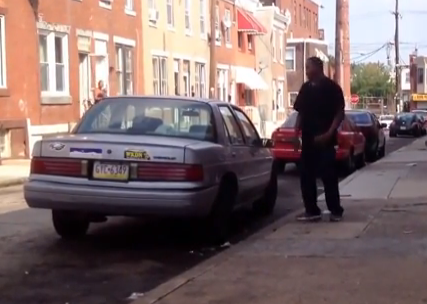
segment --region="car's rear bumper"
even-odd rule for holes
[[[275,159],[282,160],[286,162],[298,162],[300,159],[301,155],[301,151],[295,151],[292,149],[281,149],[275,148],[277,149],[272,149],[272,152]],[[337,150],[336,148],[336,160],[339,161],[346,159],[349,155],[349,150],[343,149],[338,148]]]
[[[98,187],[56,183],[32,180],[27,182],[24,186],[24,197],[29,207],[35,208],[69,210],[75,210],[87,212],[99,213],[107,215],[150,215],[165,216],[188,217],[199,217],[206,216],[210,211],[218,190],[218,186],[214,186],[202,189],[186,190],[171,190],[129,189],[105,187]]]

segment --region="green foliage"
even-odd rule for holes
[[[385,65],[381,63],[364,63],[362,64],[352,64],[351,69],[351,93],[356,94],[362,97],[377,97],[388,96],[395,93],[394,82],[391,78],[390,73],[390,69]]]

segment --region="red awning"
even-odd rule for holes
[[[267,31],[263,25],[250,13],[243,10],[244,9],[237,8],[237,19],[238,31],[241,32],[247,32],[248,34],[255,35],[260,35],[265,34],[268,32]]]

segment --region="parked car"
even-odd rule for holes
[[[336,147],[336,159],[338,164],[342,166],[345,171],[349,173],[360,167],[363,167],[365,163],[364,146],[365,148],[365,139],[363,135],[350,120],[346,117],[339,128],[338,137],[338,144]],[[276,129],[272,135],[274,146],[272,150],[279,173],[283,171],[287,163],[294,163],[298,165],[300,160],[301,150],[295,151],[294,146],[295,141],[301,142],[300,134],[297,139],[295,136],[294,129],[298,113],[294,111],[285,121],[280,128]]]
[[[427,133],[427,110],[414,110],[410,112],[413,113],[417,114],[420,119],[422,126],[422,135],[426,135]]]
[[[422,136],[423,123],[419,117],[417,113],[413,113],[403,112],[405,113],[400,113],[396,115],[390,127],[389,136],[392,137],[396,137],[399,135],[410,135],[416,137]]]
[[[25,200],[30,207],[52,210],[53,225],[57,233],[64,238],[82,237],[87,231],[91,222],[107,220],[107,216],[123,215],[128,216],[144,215],[204,218],[211,236],[219,239],[225,236],[232,211],[236,208],[250,203],[257,212],[264,214],[272,213],[275,206],[277,191],[277,176],[271,152],[271,140],[262,140],[253,124],[241,109],[228,103],[180,97],[108,97],[90,108],[71,135],[48,138],[35,143],[29,180],[24,187]]]
[[[394,115],[381,115],[380,114],[379,119],[380,124],[384,124],[385,125],[385,129],[389,129],[390,125],[392,122],[394,118]]]
[[[364,110],[347,110],[346,114],[363,134],[365,138],[365,150],[366,160],[370,162],[376,161],[378,159],[384,157],[385,153],[386,145],[386,138],[384,133],[384,129],[388,126],[384,123],[380,123],[376,116],[372,113],[368,111]]]

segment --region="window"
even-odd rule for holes
[[[231,45],[231,13],[229,9],[226,9],[225,12],[224,17],[225,35],[225,41],[227,45]]]
[[[180,83],[179,79],[180,71],[180,60],[178,59],[174,59],[174,79],[175,95],[180,95]]]
[[[289,71],[295,71],[296,68],[295,63],[295,51],[296,51],[294,47],[287,47],[286,50],[286,59],[285,57],[286,63],[286,70]]]
[[[227,91],[228,85],[228,70],[222,69],[217,69],[217,99],[226,102],[228,101],[228,89]]]
[[[52,32],[43,32],[45,31],[39,33],[39,44],[40,66],[40,79],[42,92],[50,94],[55,94],[68,95],[69,90],[68,75],[68,36]]]
[[[134,95],[133,78],[133,48],[121,45],[116,45],[116,71],[118,82],[118,94],[123,95]]]
[[[417,71],[417,78],[418,84],[423,84],[424,82],[424,68],[418,68]]]
[[[191,32],[191,19],[190,15],[191,9],[191,0],[185,0],[185,29],[187,33]],[[169,0],[172,1],[174,0]]]
[[[125,10],[130,11],[134,11],[134,0],[126,0],[125,6]]]
[[[163,57],[153,57],[152,59],[153,71],[153,91],[155,95],[168,95],[168,90],[167,69],[167,58]]]
[[[244,91],[244,95],[245,105],[248,106],[254,106],[254,104],[253,91],[249,89],[245,89]]]
[[[278,56],[281,63],[285,62],[284,61],[284,36],[283,32],[281,32],[279,38],[279,56]]]
[[[259,139],[259,136],[257,131],[247,116],[240,110],[235,109],[235,111],[236,115],[242,126],[244,135],[248,144],[253,144],[254,141]]]
[[[289,95],[289,106],[293,107],[295,103],[296,99],[298,95],[298,92],[290,92]]]
[[[6,57],[5,46],[6,48],[5,42],[6,44],[5,37],[5,17],[0,15],[0,88],[4,88],[7,87],[6,76]]]
[[[169,27],[174,27],[174,13],[173,0],[167,0],[167,23]]]
[[[408,84],[410,83],[410,73],[411,72],[407,71],[405,73],[405,83]]]
[[[277,31],[273,30],[272,35],[272,40],[271,45],[272,43],[272,50],[271,48],[272,53],[273,61],[276,61],[277,57],[276,59],[276,32]]]
[[[284,83],[283,81],[279,81],[278,84],[277,93],[276,91],[277,97],[277,108],[280,109],[284,109],[284,98],[283,94],[284,90]]]
[[[238,32],[238,48],[241,49],[243,48],[243,34],[242,32]]]
[[[114,0],[99,0],[99,6],[104,8],[111,9],[112,7],[112,1]]]
[[[251,35],[247,35],[248,46],[248,50],[252,50],[253,48],[253,36]]]
[[[224,125],[227,137],[228,137],[231,144],[234,145],[243,145],[244,143],[244,139],[237,122],[233,114],[229,108],[227,107],[221,106],[219,107],[224,123]]]
[[[190,102],[173,98],[169,99],[160,99],[145,97],[124,98],[118,97],[111,100],[105,100],[96,107],[91,108],[83,118],[76,131],[77,134],[82,133],[89,133],[139,135],[168,137],[183,138],[188,138],[207,141],[215,141],[215,134],[214,130],[212,112],[211,106],[200,102]]]
[[[156,5],[155,2],[156,4],[155,0],[148,0],[148,9],[156,9]]]
[[[206,97],[206,65],[203,63],[196,63],[195,66],[195,93],[197,97],[201,97],[202,98]]]
[[[206,0],[200,0],[200,34],[204,37],[205,37],[206,31]]]
[[[221,38],[220,21],[219,7],[217,4],[216,8],[216,12],[215,10],[216,15],[215,20],[215,38],[216,44],[221,44]]]

